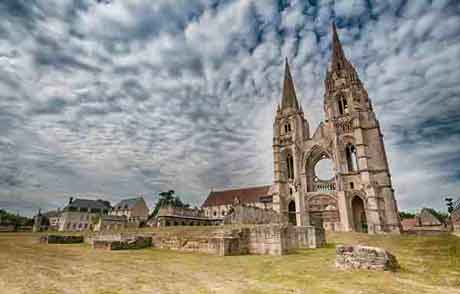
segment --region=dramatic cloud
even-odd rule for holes
[[[398,202],[401,209],[416,209],[422,206],[443,207],[443,196],[460,197],[460,155],[460,4],[454,0],[380,1],[348,0],[335,1],[215,0],[133,0],[27,1],[7,0],[0,3],[0,207],[31,214],[40,207],[44,209],[62,207],[70,196],[104,197],[113,201],[142,193],[151,204],[159,191],[173,189],[187,201],[199,206],[211,188],[254,185],[271,183],[273,177],[272,126],[276,105],[279,101],[284,56],[290,59],[296,87],[312,131],[323,118],[323,82],[330,53],[330,24],[335,19],[348,58],[354,64],[370,95],[383,130]]]

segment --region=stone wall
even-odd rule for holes
[[[240,205],[236,205],[231,208],[229,212],[223,219],[224,224],[278,224],[282,223],[282,216],[277,212],[271,209],[265,209],[257,207],[251,206],[246,206],[242,204]]]
[[[282,255],[299,248],[315,248],[323,246],[325,243],[324,230],[310,226],[304,227],[297,227],[290,225],[282,225],[273,224],[269,225],[260,225],[237,228],[217,228],[214,230],[209,230],[157,232],[153,234],[153,246],[159,248],[169,249],[181,251],[190,251],[208,253],[222,256],[231,255],[259,254]]]
[[[153,233],[153,246],[157,248],[167,249],[190,252],[200,252],[224,256],[225,255],[236,255],[240,254],[240,239],[244,233],[240,230],[229,230],[218,229],[214,230],[186,230],[164,231]]]
[[[84,239],[84,237],[83,236],[63,235],[44,235],[46,236],[41,236],[39,240],[40,243],[53,244],[66,244],[83,243]]]
[[[356,245],[357,246],[345,245],[338,245],[336,248],[336,267],[342,269],[356,269],[379,270],[391,270],[393,271],[399,268],[398,263],[394,255],[382,248]]]

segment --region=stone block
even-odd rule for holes
[[[357,245],[338,245],[336,248],[336,267],[342,269],[357,269],[394,271],[398,269],[399,265],[395,256],[386,250],[382,248]]]

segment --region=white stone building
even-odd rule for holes
[[[101,200],[78,199],[74,199],[71,197],[67,206],[63,210],[59,219],[58,231],[77,231],[92,230],[94,226],[99,220],[102,215],[107,215],[111,208],[109,202]]]
[[[148,219],[149,215],[149,209],[143,197],[138,197],[136,198],[126,199],[121,201],[114,206],[111,210],[109,214],[115,216],[125,216],[129,224],[130,223],[139,223]]]

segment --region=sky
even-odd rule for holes
[[[383,132],[397,201],[400,210],[414,211],[425,206],[443,210],[445,196],[460,198],[460,2],[453,0],[380,1],[352,0],[335,1],[213,0],[1,0],[0,6],[0,208],[32,216],[39,208],[46,210],[64,206],[70,196],[96,199],[104,198],[114,202],[124,198],[142,195],[152,207],[159,192],[172,189],[186,202],[200,206],[211,189],[269,184],[273,181],[272,129],[276,105],[280,102],[284,59],[288,56],[298,96],[312,133],[323,118],[324,79],[331,51],[331,22],[336,22],[346,56],[354,65],[369,94]]]

